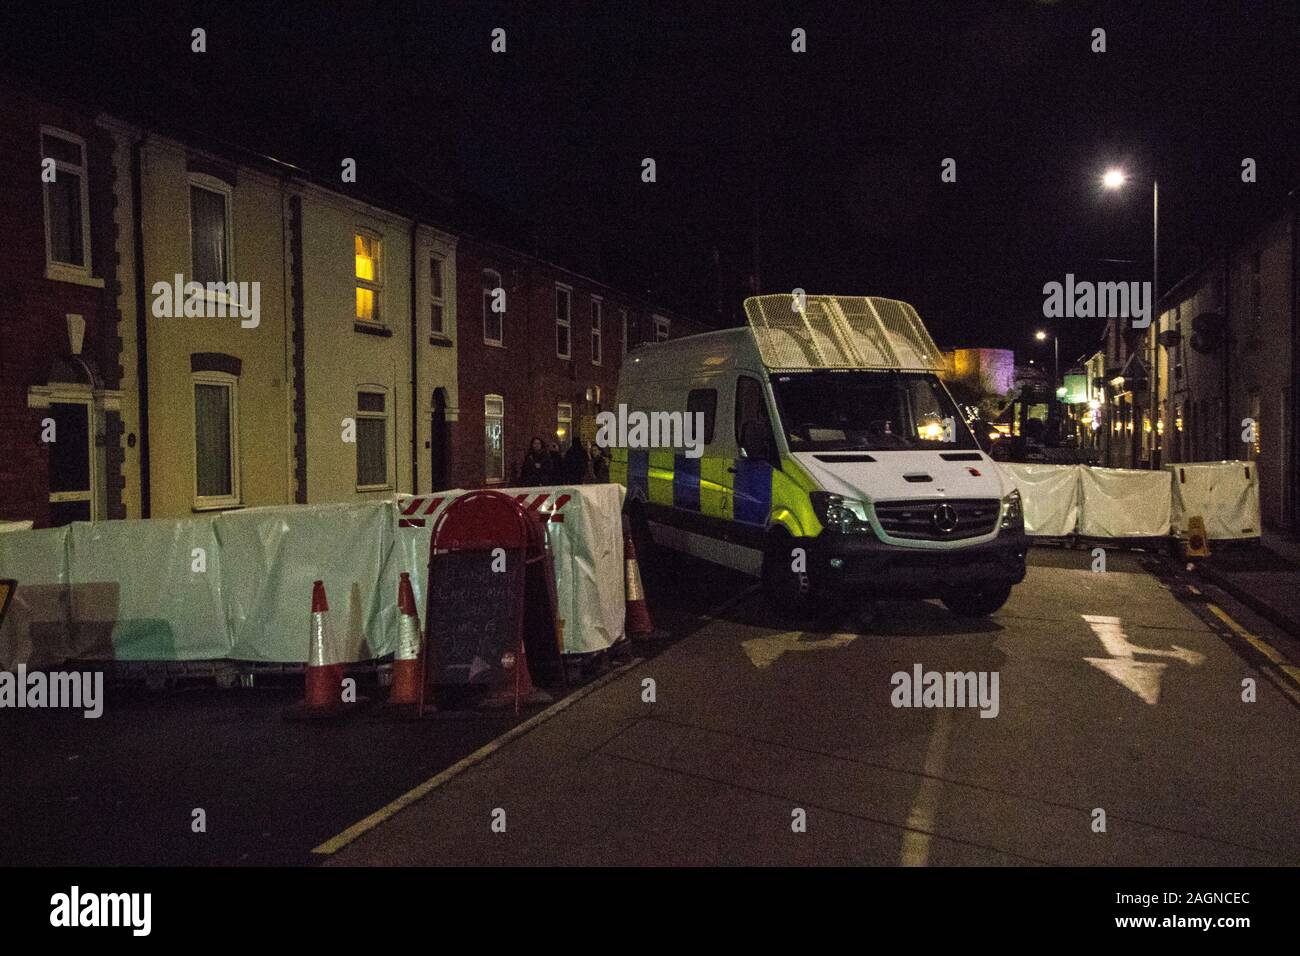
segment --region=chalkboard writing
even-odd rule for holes
[[[491,551],[460,551],[435,555],[431,561],[427,617],[430,643],[436,663],[434,681],[447,684],[486,683],[501,669],[504,654],[517,655],[522,623],[521,616],[524,579],[524,557],[516,552],[507,552],[506,571],[493,571]]]

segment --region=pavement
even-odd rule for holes
[[[1294,636],[1300,637],[1300,539],[1285,533],[1265,529],[1258,542],[1211,542],[1211,556],[1201,564],[1200,571],[1206,580],[1230,593],[1237,599]]]
[[[707,616],[688,639],[625,671],[460,773],[445,774],[409,805],[381,814],[328,858],[327,865],[1053,865],[1294,865],[1299,863],[1300,706],[1232,637],[1180,581],[1150,572],[1139,556],[1113,560],[1105,574],[1087,570],[1087,552],[1043,548],[1007,606],[990,621],[963,621],[932,602],[885,605],[868,629],[844,615],[798,630],[777,624],[753,592]],[[971,708],[902,708],[891,705],[894,677],[923,670],[997,673],[998,714],[990,720]]]

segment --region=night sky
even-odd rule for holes
[[[1103,194],[1097,177],[1111,163],[1161,185],[1161,285],[1167,287],[1226,236],[1277,209],[1300,183],[1300,3],[1089,3],[1007,2],[795,4],[607,3],[559,4],[233,3],[28,7],[3,13],[5,72],[133,115],[185,126],[297,163],[327,181],[345,155],[359,159],[359,186],[402,183],[446,211],[444,221],[546,256],[709,319],[714,249],[724,277],[724,321],[734,317],[756,254],[763,290],[887,295],[915,303],[941,345],[1013,346],[1024,357],[1050,354],[1032,342],[1047,280],[1150,278],[1150,184]],[[1096,322],[1061,320],[1062,364],[1092,349],[1101,330]],[[1248,155],[1258,162],[1258,183],[1242,184],[1239,164]],[[206,28],[208,53],[190,53],[190,29]],[[791,29],[806,29],[808,53],[791,53]],[[507,53],[490,53],[490,32],[507,30]],[[1090,52],[1092,28],[1106,29],[1107,53]],[[641,183],[642,158],[656,159],[658,182]],[[957,160],[957,183],[940,182],[941,161]]]

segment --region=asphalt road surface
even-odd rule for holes
[[[444,716],[415,725],[367,715],[335,725],[290,724],[279,715],[295,691],[189,689],[158,695],[115,695],[99,721],[56,712],[0,712],[4,813],[0,815],[0,863],[621,864],[1292,864],[1300,863],[1299,712],[1291,690],[1229,627],[1176,581],[1149,572],[1143,558],[1111,552],[1105,574],[1090,571],[1088,552],[1035,548],[1029,576],[1000,614],[986,621],[959,620],[936,603],[885,604],[869,626],[845,609],[799,627],[776,621],[743,578],[689,562],[655,570],[648,584],[656,619],[673,637],[635,651],[647,659],[615,671],[611,662],[588,677],[604,676],[510,739],[479,749],[536,714]],[[985,707],[897,707],[899,674],[913,675],[920,672],[983,674]],[[1294,656],[1294,644],[1214,594],[1230,619]],[[445,769],[477,751],[472,767],[448,774]],[[193,831],[194,809],[203,808],[207,832]],[[1246,679],[1254,682],[1255,700],[1242,700]],[[392,803],[419,786],[404,808]]]

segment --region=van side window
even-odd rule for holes
[[[735,436],[737,445],[748,458],[768,459],[775,454],[775,445],[762,386],[757,379],[743,375],[737,378],[735,398]]]
[[[693,389],[688,392],[687,403],[687,414],[704,413],[703,443],[707,445],[713,442],[718,396],[717,389]]]

